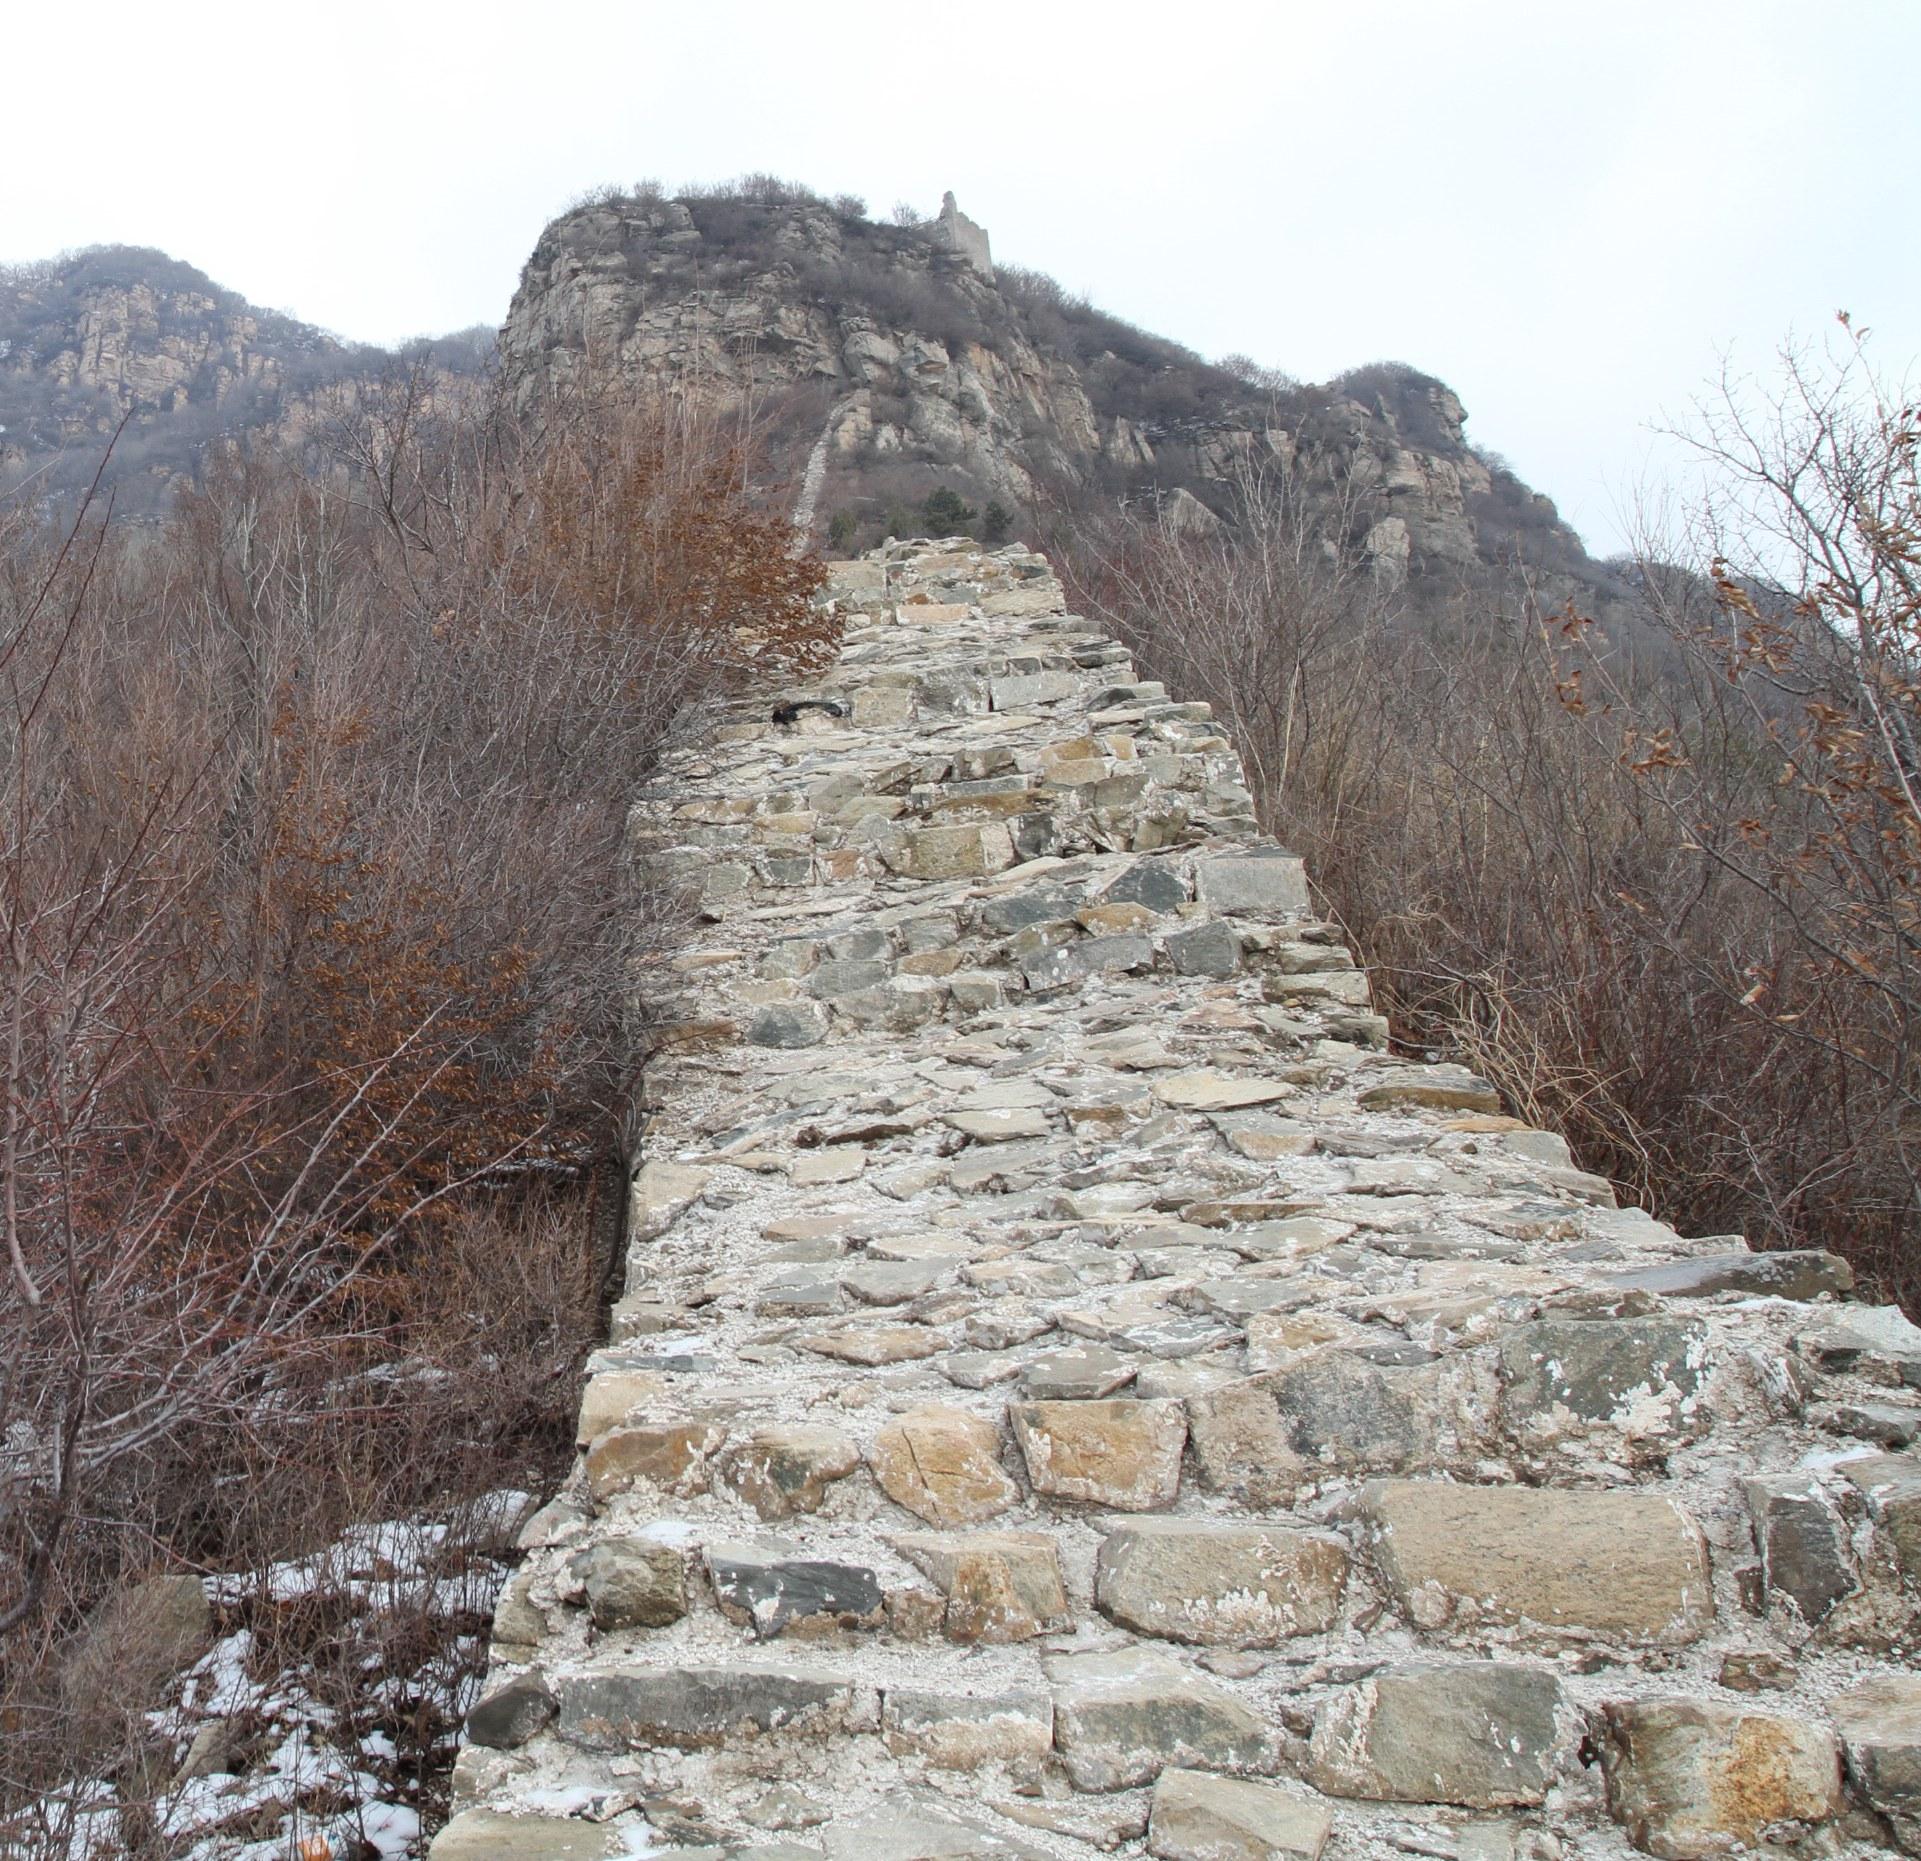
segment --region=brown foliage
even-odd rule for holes
[[[120,1569],[284,1552],[364,1503],[388,1511],[500,1482],[526,1453],[566,1452],[575,1370],[601,1291],[586,1227],[610,1159],[632,1155],[642,956],[678,907],[634,865],[625,815],[672,724],[756,663],[803,664],[826,647],[818,565],[749,497],[743,449],[683,408],[575,399],[516,421],[491,398],[451,403],[419,373],[343,403],[304,459],[236,450],[217,459],[164,526],[122,527],[93,507],[64,535],[14,516],[0,530],[0,1191],[8,1276],[0,1322],[0,1565],[0,1690],[25,1698],[58,1637]],[[346,1400],[379,1365],[442,1357],[446,1403]],[[58,1740],[0,1776],[0,1790],[31,1789]],[[210,1490],[261,1499],[208,1505]]]

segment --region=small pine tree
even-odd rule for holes
[[[991,547],[997,546],[1007,541],[1012,532],[1013,514],[998,500],[990,500],[982,514],[980,535],[983,543]]]
[[[930,534],[938,536],[958,534],[974,521],[978,513],[953,489],[943,485],[927,495],[921,509]]]
[[[851,543],[858,527],[858,518],[853,510],[843,507],[832,514],[828,527],[828,545],[836,551],[845,550]]]

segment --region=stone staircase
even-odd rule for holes
[[[814,686],[756,699],[642,806],[641,836],[667,873],[701,889],[703,934],[676,958],[624,1293],[584,1394],[577,1473],[533,1523],[495,1624],[490,1692],[473,1712],[437,1861],[680,1853],[754,1861],[992,1861],[1147,1853],[1173,1861],[1334,1858],[1921,1854],[1921,1684],[1910,1667],[1921,1603],[1921,1335],[1892,1310],[1855,1304],[1840,1260],[1681,1237],[1573,1166],[1561,1139],[1520,1125],[1471,1074],[1389,1057],[1363,974],[1311,905],[1301,864],[1258,834],[1236,754],[1202,706],[1172,701],[1064,604],[1042,557],[905,543],[835,572],[847,628],[837,665]]]

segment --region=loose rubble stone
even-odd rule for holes
[[[1835,1739],[1826,1729],[1806,1721],[1701,1699],[1661,1698],[1611,1703],[1604,1710],[1601,1749],[1610,1809],[1639,1848],[1672,1861],[1693,1861],[1760,1844],[1766,1831],[1774,1843],[1793,1836],[1776,1834],[1782,1824],[1822,1825],[1840,1808],[1840,1775]]]
[[[937,1584],[948,1602],[943,1626],[950,1639],[966,1642],[1001,1643],[1019,1641],[1073,1626],[1054,1539],[1046,1533],[1003,1532],[966,1534],[905,1534],[894,1539],[895,1547]]]
[[[1767,1588],[1792,1603],[1804,1623],[1819,1625],[1857,1586],[1847,1527],[1814,1478],[1804,1475],[1754,1477],[1744,1482]]]
[[[687,1606],[683,1555],[673,1547],[625,1537],[601,1540],[588,1552],[585,1586],[589,1610],[596,1627],[605,1631],[666,1626],[684,1616]]]
[[[1075,1788],[1105,1792],[1149,1783],[1168,1766],[1237,1772],[1271,1771],[1277,1762],[1277,1746],[1261,1716],[1226,1690],[1163,1657],[1136,1649],[1118,1653],[1056,1657],[1053,1664],[1056,1745]]]
[[[1358,1508],[1371,1533],[1371,1555],[1401,1610],[1420,1627],[1483,1624],[1616,1636],[1628,1642],[1679,1643],[1695,1640],[1712,1625],[1713,1603],[1705,1544],[1698,1528],[1671,1499],[1645,1494],[1465,1486],[1445,1481],[1370,1482]]]
[[[617,1824],[599,1825],[572,1818],[537,1815],[505,1815],[489,1809],[468,1809],[455,1816],[436,1836],[429,1851],[432,1861],[605,1861],[633,1853],[629,1838],[634,1829]]]
[[[794,1544],[747,1541],[714,1541],[704,1547],[705,1562],[718,1607],[728,1619],[752,1626],[756,1639],[771,1640],[791,1630],[813,1633],[878,1628],[882,1616],[882,1591],[873,1571],[858,1565],[806,1558]]]
[[[544,1679],[538,1673],[519,1677],[489,1693],[472,1708],[463,1724],[466,1738],[473,1743],[497,1749],[511,1749],[524,1744],[553,1720],[559,1708]]]
[[[756,1431],[727,1454],[723,1477],[765,1520],[777,1520],[818,1510],[831,1484],[852,1474],[860,1464],[859,1453],[848,1436],[831,1428],[803,1424],[767,1427]]]
[[[1181,1456],[1188,1428],[1181,1403],[1163,1399],[1010,1404],[1010,1418],[1032,1482],[1038,1492],[1131,1511],[1155,1510],[1172,1504],[1179,1486]]]
[[[1546,1445],[1589,1427],[1604,1425],[1635,1441],[1670,1438],[1692,1429],[1707,1365],[1707,1338],[1702,1326],[1668,1319],[1548,1319],[1511,1330],[1502,1340],[1503,1412],[1509,1428],[1527,1445]]]
[[[1299,1635],[1323,1633],[1338,1621],[1350,1564],[1347,1547],[1338,1536],[1293,1525],[1165,1519],[1122,1525],[1106,1536],[1097,1559],[1096,1600],[1105,1615],[1138,1632],[1188,1644],[1272,1647]]]
[[[869,1466],[888,1497],[934,1526],[949,1528],[982,1523],[1007,1509],[1018,1498],[1018,1489],[998,1463],[998,1441],[989,1423],[960,1409],[929,1407],[916,1410],[880,1432],[868,1454]]]
[[[1921,1856],[1921,1676],[1906,1672],[1864,1680],[1829,1702],[1834,1724],[1846,1753],[1848,1770],[1864,1797],[1889,1821],[1905,1853]]]
[[[1213,1776],[1196,1770],[1163,1770],[1154,1787],[1148,1843],[1149,1853],[1168,1861],[1317,1861],[1332,1829],[1332,1817],[1326,1808],[1287,1788]]]
[[[1446,1666],[1401,1666],[1359,1682],[1336,1696],[1315,1722],[1308,1774],[1317,1787],[1331,1795],[1488,1808],[1539,1804],[1547,1796],[1562,1739],[1563,1693],[1558,1679],[1547,1670],[1491,1661]]]
[[[935,1769],[974,1770],[991,1763],[1037,1763],[1051,1753],[1053,1742],[1053,1704],[1048,1694],[1036,1691],[979,1696],[957,1696],[952,1693],[889,1687],[884,1697],[881,1732],[890,1752],[919,1756]]]

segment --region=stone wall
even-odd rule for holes
[[[1921,1854],[1921,1684],[1909,1669],[1921,1600],[1921,1335],[1890,1310],[1853,1303],[1841,1261],[1682,1236],[1614,1197],[1465,1071],[1391,1058],[1362,973],[1312,906],[1301,864],[1258,834],[1233,747],[1076,617],[1039,556],[916,543],[836,571],[848,623],[839,662],[815,687],[756,699],[643,807],[645,836],[703,894],[700,934],[678,955],[624,1296],[584,1394],[577,1473],[525,1533],[526,1561],[497,1613],[490,1693],[474,1711],[439,1860],[640,1854],[663,1846],[752,1861],[948,1861],[1147,1853],[1177,1861],[1289,1856],[1494,1857]]]

